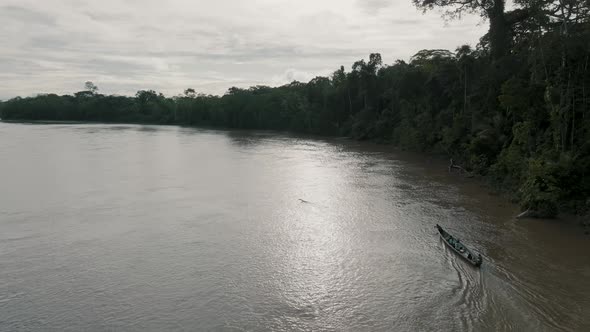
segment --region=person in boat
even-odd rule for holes
[[[452,245],[455,249],[459,250],[460,248],[459,240],[452,237],[450,237],[448,241],[448,243]]]

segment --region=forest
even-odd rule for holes
[[[511,194],[521,207],[544,217],[556,216],[560,211],[586,215],[590,209],[590,181],[586,175],[590,169],[590,114],[589,110],[590,76],[588,70],[590,55],[590,0],[518,0],[508,4],[505,0],[412,0],[419,9],[440,11],[444,19],[459,19],[464,13],[477,13],[489,26],[489,30],[475,47],[465,45],[453,50],[428,49],[419,51],[409,60],[385,64],[378,52],[354,63],[351,68],[340,67],[328,77],[317,77],[306,83],[295,81],[279,87],[255,86],[246,89],[232,87],[222,96],[206,95],[189,88],[177,96],[169,97],[152,90],[140,90],[133,96],[103,95],[92,82],[86,82],[84,90],[71,95],[44,94],[25,98],[17,97],[0,103],[0,117],[4,120],[90,121],[127,123],[170,124],[248,129],[271,129],[323,135],[338,135],[390,144],[409,150],[438,154],[452,159],[469,173],[486,179],[498,189]]]

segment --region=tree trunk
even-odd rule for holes
[[[583,95],[582,112],[582,119],[584,120],[587,107],[586,90],[586,79],[584,79],[585,77],[589,77],[587,75],[588,63],[589,57],[587,54],[584,69],[584,77],[582,81],[582,91]]]
[[[488,10],[488,14],[490,21],[490,28],[489,32],[491,53],[492,59],[497,60],[508,54],[510,43],[510,28],[505,15],[505,0],[495,0],[493,7]]]
[[[348,88],[348,93],[349,109],[349,114],[351,117],[353,112],[352,109],[352,104],[350,92],[350,88]]]
[[[575,120],[576,114],[575,109],[576,111],[575,105],[576,107],[575,91],[575,87],[573,91],[572,102],[572,115],[571,134],[570,149],[571,151],[575,151],[574,138],[575,140]]]
[[[464,69],[465,73],[464,82],[464,101],[463,114],[462,113],[463,117],[465,113],[466,113],[467,103],[467,67],[465,64]]]

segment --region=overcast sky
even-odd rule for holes
[[[421,49],[430,48],[454,49],[461,44],[475,45],[487,27],[476,17],[465,17],[460,21],[445,23],[436,12],[424,14],[411,5],[411,0],[123,0],[83,1],[79,0],[0,0],[0,99],[51,92],[63,94],[82,90],[84,81],[94,81],[102,93],[133,94],[140,89],[153,89],[172,96],[191,86],[202,93],[222,94],[231,86],[246,87],[257,84],[280,85],[294,80],[305,81],[319,75],[328,75],[343,64],[348,71],[354,62],[373,52],[380,52],[385,63],[392,63],[397,59],[407,59]]]

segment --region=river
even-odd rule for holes
[[[79,124],[0,124],[0,330],[196,331],[590,331],[590,236],[584,236],[579,228],[563,221],[515,220],[517,207],[490,193],[476,181],[447,173],[445,164],[429,157],[395,152],[392,148],[347,140],[303,137],[273,132],[227,131],[166,126]],[[485,258],[481,269],[472,268],[443,245],[434,227],[437,222]]]

